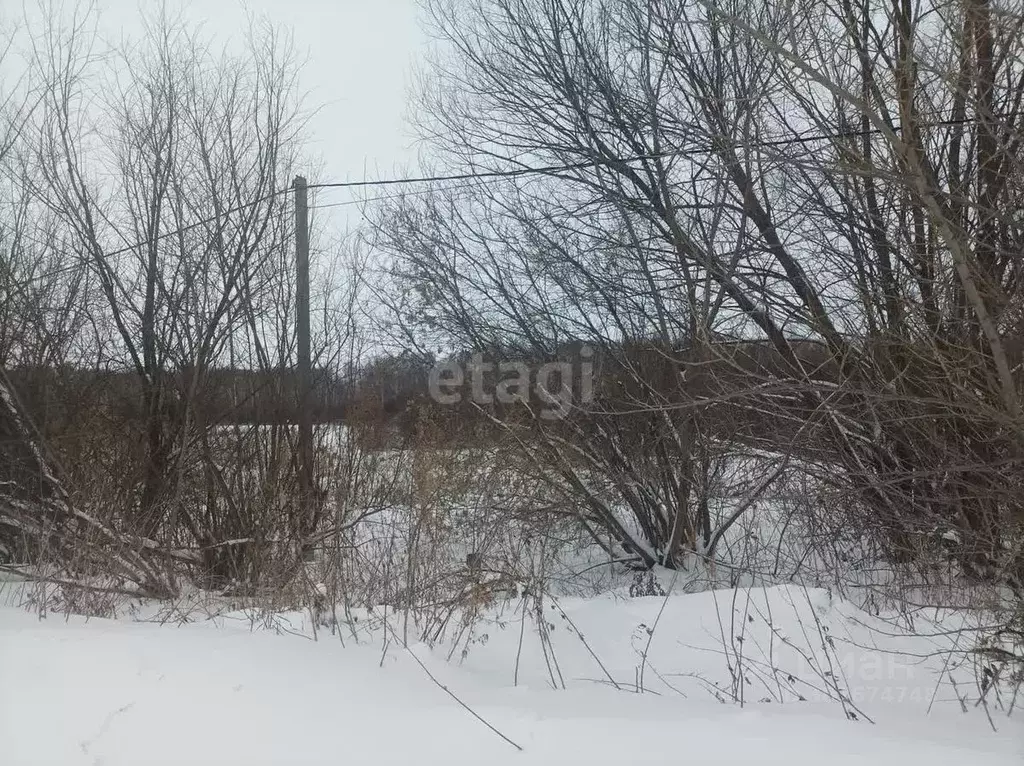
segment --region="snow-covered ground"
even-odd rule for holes
[[[1024,764],[1024,725],[1019,714],[962,707],[957,698],[973,691],[970,669],[952,667],[950,634],[919,619],[912,638],[822,591],[775,588],[641,598],[616,596],[543,602],[544,630],[521,598],[491,611],[468,632],[450,631],[447,641],[403,646],[402,633],[417,634],[401,617],[366,614],[336,631],[320,626],[314,635],[310,614],[255,615],[236,612],[186,620],[152,604],[116,620],[35,614],[11,605],[0,607],[0,762],[6,765],[281,764],[623,764],[627,763],[800,764]],[[480,719],[523,748],[518,751]]]

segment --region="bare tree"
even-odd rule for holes
[[[46,31],[33,38],[31,69],[39,85],[37,108],[21,129],[16,161],[5,165],[12,195],[4,198],[4,225],[11,221],[10,253],[0,277],[10,295],[0,319],[1,362],[33,400],[10,414],[41,462],[19,460],[19,471],[63,479],[40,495],[59,497],[61,510],[50,514],[47,530],[60,526],[58,568],[111,573],[169,593],[177,573],[200,573],[206,582],[294,575],[288,564],[264,566],[271,553],[318,531],[319,519],[295,502],[294,434],[280,412],[294,412],[293,218],[287,189],[302,149],[303,116],[297,86],[298,63],[289,39],[271,27],[253,22],[242,52],[216,54],[200,36],[161,11],[149,17],[141,39],[101,53],[88,10],[52,20]],[[319,363],[337,366],[356,309],[318,280]],[[59,407],[35,400],[35,393],[64,386]],[[103,566],[125,552],[135,569]],[[43,413],[46,422],[32,424],[27,412]],[[251,412],[243,426],[236,413],[242,407]]]
[[[286,199],[280,192],[288,183],[300,123],[294,89],[294,57],[285,40],[270,29],[253,28],[246,56],[218,58],[191,32],[162,14],[151,19],[142,43],[119,54],[121,75],[101,84],[86,80],[90,41],[79,29],[62,36],[57,29],[39,44],[36,56],[49,84],[35,138],[34,168],[39,174],[38,194],[74,237],[76,248],[100,284],[104,301],[101,323],[109,329],[114,361],[135,371],[140,385],[145,415],[142,473],[133,524],[140,533],[153,537],[175,512],[175,483],[192,442],[192,404],[203,387],[208,369],[225,358],[227,341],[251,330],[272,298],[270,286],[280,281],[280,259],[287,248]],[[102,110],[87,108],[98,95]]]
[[[785,458],[797,438],[815,475],[843,489],[893,559],[923,564],[951,553],[973,577],[1021,584],[1018,300],[1014,254],[1019,250],[1020,138],[1020,12],[979,2],[911,5],[833,3],[782,5],[759,2],[475,0],[431,3],[436,34],[447,43],[424,95],[424,131],[444,163],[510,175],[399,202],[381,211],[375,227],[402,287],[393,305],[432,339],[487,350],[531,349],[551,353],[570,340],[598,344],[635,382],[632,397],[605,400],[613,420],[631,420],[653,438],[627,448],[607,430],[557,445],[558,465],[576,470],[581,449],[589,475],[614,479],[613,504],[597,515],[613,525],[613,505],[635,507],[630,492],[647,493],[639,520],[664,519],[643,532],[649,562],[674,557],[674,509],[692,507],[688,494],[668,490],[692,484],[691,441],[695,432],[750,444],[752,422],[784,424],[773,449]],[[623,350],[639,342],[649,344],[670,370],[642,370]],[[665,479],[651,484],[644,464],[669,446]],[[568,490],[595,492],[578,472],[564,476]],[[680,379],[686,366],[705,373],[699,387]],[[621,456],[618,467],[590,452],[599,446]],[[516,174],[530,166],[550,168],[542,174]],[[542,427],[545,445],[558,433]]]

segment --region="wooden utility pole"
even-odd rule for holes
[[[298,530],[303,537],[311,533],[316,513],[316,500],[313,490],[313,457],[311,404],[310,313],[309,252],[309,232],[307,182],[303,176],[297,176],[293,183],[295,198],[296,266],[296,311],[298,394],[298,472],[300,496],[300,517]]]

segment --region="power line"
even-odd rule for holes
[[[167,238],[181,234],[204,225],[215,222],[232,214],[243,211],[281,195],[290,192],[290,187],[270,193],[250,202],[245,203],[192,223],[161,234],[103,254],[104,258],[116,256],[130,252],[138,248],[153,244]],[[33,277],[18,284],[17,288],[24,288],[36,282],[71,271],[77,268],[79,264],[71,264]],[[48,247],[53,243],[45,243],[22,232],[19,236],[23,237],[42,247]]]
[[[372,197],[346,200],[338,202],[314,205],[309,206],[309,210],[317,210],[337,208],[389,200],[393,200],[396,198],[394,194],[385,194]],[[416,196],[429,193],[434,190],[429,188],[406,192],[404,196]],[[463,183],[461,184],[456,184],[446,187],[446,190],[450,190],[466,188],[470,188],[473,184],[469,183]],[[314,186],[308,188],[317,188]]]
[[[620,165],[682,156],[707,155],[715,152],[717,148],[708,146],[695,146],[656,153],[638,154],[620,158],[587,160],[578,162],[543,166],[529,166],[504,170],[480,171],[422,176],[410,176],[391,179],[369,179],[357,181],[310,183],[307,189],[338,189],[373,188],[426,183],[432,184],[456,182],[464,182],[464,188],[473,184],[467,182],[550,175],[572,171]],[[292,191],[290,186],[192,223],[104,254],[104,258],[120,255],[220,220]],[[817,133],[780,139],[733,143],[730,147],[751,150],[877,135],[887,131],[877,128],[829,133]],[[974,123],[976,119],[960,118],[921,123],[921,127],[949,127]],[[316,206],[312,209],[331,208],[389,199],[387,195],[363,200],[353,200]],[[75,268],[70,266],[43,274],[25,282],[23,286]],[[900,126],[892,126],[889,131],[897,133],[901,131]],[[423,194],[431,190],[423,190],[415,194]]]
[[[243,211],[286,193],[290,192],[291,188],[287,188],[272,192],[256,199],[221,212],[209,217],[133,244],[104,254],[105,258],[127,253],[144,246],[156,243],[166,238],[178,235],[207,224],[216,222],[235,213]]]
[[[716,148],[695,146],[648,154],[638,154],[620,158],[587,160],[574,163],[558,164],[538,167],[530,166],[505,170],[470,172],[456,174],[340,182],[329,182],[310,184],[308,188],[319,189],[381,187],[397,185],[510,178],[534,175],[548,175],[566,171],[616,165],[681,156],[714,154]],[[817,133],[772,140],[732,143],[731,148],[750,149],[770,148],[821,141],[877,135],[887,131],[877,128],[826,133]],[[921,123],[921,127],[947,127],[971,123],[977,120],[966,118],[960,118]],[[892,126],[889,130],[896,133],[902,132],[900,126]]]

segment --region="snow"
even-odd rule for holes
[[[483,615],[472,629],[427,647],[408,626],[410,646],[402,646],[402,615],[391,616],[388,630],[376,612],[334,631],[322,626],[314,632],[309,613],[270,615],[226,611],[216,617],[157,621],[169,612],[155,604],[113,620],[49,614],[44,618],[15,606],[0,606],[0,762],[9,766],[184,764],[534,764],[587,765],[635,763],[763,764],[1015,764],[1024,763],[1024,727],[1019,716],[992,711],[962,710],[953,685],[939,682],[951,669],[943,631],[915,629],[932,637],[903,635],[822,591],[776,588],[639,598],[605,597],[542,602],[548,642],[542,643],[535,614],[516,599]],[[844,693],[863,715],[850,720],[814,667],[834,660]],[[751,677],[742,706],[732,699],[730,665]],[[446,693],[440,684],[520,747],[517,751]],[[636,693],[642,668],[645,693]]]

